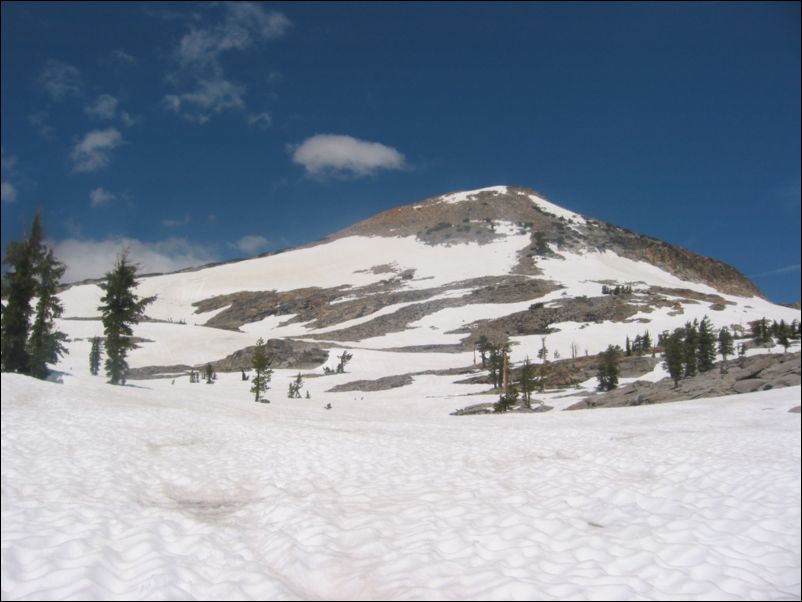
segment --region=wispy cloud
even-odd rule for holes
[[[69,239],[54,243],[54,253],[67,267],[63,281],[70,282],[101,277],[111,269],[120,250],[125,247],[129,249],[129,256],[133,262],[139,263],[141,273],[168,272],[215,261],[219,258],[206,246],[192,243],[184,238],[170,238],[160,241],[148,242],[126,237],[111,237],[104,240]]]
[[[111,151],[124,142],[122,136],[116,128],[110,128],[103,130],[95,130],[88,133],[77,143],[71,152],[70,157],[74,164],[73,169],[78,172],[92,172],[106,167],[110,161]]]
[[[792,264],[749,276],[751,278],[756,278],[772,276],[786,274],[800,271],[800,264]]]
[[[344,135],[318,134],[307,139],[300,144],[288,147],[294,162],[303,166],[309,175],[314,176],[336,175],[340,174],[360,176],[372,175],[380,170],[396,170],[405,168],[405,157],[398,150],[380,143],[366,141]]]
[[[229,110],[245,110],[245,87],[226,78],[220,59],[227,52],[249,50],[266,41],[283,36],[292,24],[281,12],[264,10],[260,5],[247,2],[221,4],[224,13],[221,22],[205,27],[192,26],[180,41],[174,54],[177,71],[169,76],[170,80],[190,89],[178,93],[165,95],[163,100],[165,107],[191,122],[202,124],[207,122],[216,114]],[[263,118],[257,124],[265,123]]]
[[[189,121],[201,124],[208,122],[212,115],[226,110],[235,108],[239,109],[245,107],[243,99],[244,88],[219,78],[211,80],[199,80],[195,90],[177,95],[166,95],[164,99],[166,106]]]
[[[137,63],[136,59],[133,56],[121,49],[117,49],[111,53],[112,59],[120,63],[124,64],[133,65]]]
[[[45,109],[31,114],[27,117],[29,122],[45,139],[50,139],[54,130],[47,122],[49,115],[49,109]]]
[[[107,94],[101,94],[91,103],[84,107],[85,113],[91,117],[102,120],[113,120],[116,116],[119,100],[114,96]]]
[[[165,227],[172,228],[186,225],[190,223],[191,219],[189,215],[179,219],[163,219],[160,223]]]
[[[264,112],[257,114],[252,114],[248,115],[247,120],[248,125],[255,126],[265,129],[269,128],[272,123],[272,118],[270,114],[266,112]]]
[[[90,192],[90,205],[94,208],[106,205],[117,198],[116,195],[100,187],[98,187]]]
[[[48,59],[38,80],[43,89],[47,92],[54,101],[59,101],[68,96],[78,96],[81,92],[82,84],[80,71],[75,67],[67,63],[52,59]]]
[[[16,201],[17,195],[15,187],[10,182],[6,181],[2,181],[0,184],[0,201],[8,203],[12,203]]]
[[[16,201],[17,197],[16,187],[12,184],[11,179],[15,170],[17,161],[16,157],[11,155],[6,154],[4,148],[0,148],[0,172],[2,180],[0,183],[0,202],[12,203]]]
[[[241,238],[237,241],[228,245],[236,248],[249,255],[253,255],[267,248],[271,244],[270,240],[263,236],[259,235],[248,235]]]

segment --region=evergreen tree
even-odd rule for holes
[[[642,349],[644,353],[648,353],[653,351],[652,344],[652,340],[648,331],[646,331],[642,337]]]
[[[301,395],[300,391],[303,384],[303,380],[300,371],[294,381],[290,381],[288,389],[288,398],[300,399]]]
[[[684,341],[685,337],[684,329],[676,329],[674,333],[663,338],[663,344],[665,360],[664,365],[675,384],[675,389],[678,385],[683,375],[684,360],[685,354],[685,345]]]
[[[625,345],[625,355],[628,357],[632,355],[632,349],[629,337],[627,335]]]
[[[343,351],[343,352],[339,357],[340,361],[336,369],[336,373],[345,373],[345,367],[350,360],[352,359],[353,355],[347,351]]]
[[[243,381],[247,381],[248,379],[248,377],[245,372],[244,369],[241,369],[241,380]]]
[[[125,384],[128,370],[127,353],[136,346],[131,338],[133,333],[131,326],[139,323],[144,316],[145,309],[156,297],[140,298],[135,294],[137,266],[128,262],[127,251],[123,250],[118,258],[114,268],[106,274],[100,287],[104,292],[99,308],[104,326],[106,357],[105,370],[111,384]]]
[[[500,395],[499,401],[494,406],[494,411],[498,413],[506,412],[514,406],[518,398],[518,392],[515,386],[510,386],[507,392]]]
[[[252,379],[252,385],[251,390],[255,395],[255,402],[270,403],[268,399],[262,399],[261,396],[267,389],[272,376],[272,369],[270,369],[273,359],[268,353],[267,349],[267,345],[262,338],[259,338],[254,351],[252,359],[252,367],[255,373]]]
[[[205,373],[206,383],[209,384],[213,384],[214,374],[213,368],[212,367],[210,363],[207,363],[206,367],[205,368]]]
[[[55,320],[63,314],[63,308],[60,301],[56,295],[60,279],[63,275],[66,268],[63,263],[57,261],[51,249],[46,249],[39,257],[39,262],[36,270],[38,277],[36,292],[38,299],[30,337],[28,341],[29,365],[30,375],[42,379],[46,378],[50,372],[47,364],[56,363],[66,350],[63,343],[67,340],[67,336],[56,329]]]
[[[619,364],[621,352],[620,347],[611,345],[601,355],[601,360],[597,375],[599,391],[609,391],[616,388],[618,384],[619,372]]]
[[[695,319],[693,323],[688,322],[684,329],[683,354],[684,376],[691,377],[697,374],[698,361],[697,359],[698,337],[698,323]]]
[[[698,329],[697,354],[697,363],[699,372],[705,372],[711,370],[715,364],[716,352],[716,340],[712,324],[706,315],[700,323]]]
[[[777,342],[782,345],[786,354],[790,344],[791,346],[790,332],[787,326],[782,322],[777,334]]]
[[[765,317],[755,322],[752,326],[752,334],[756,345],[763,345],[770,346],[773,342],[771,335],[771,331],[766,318]]]
[[[36,270],[43,247],[43,233],[40,212],[36,213],[29,237],[23,241],[13,241],[9,243],[3,263],[10,266],[13,270],[7,276],[8,295],[6,305],[3,312],[0,341],[0,355],[3,371],[16,372],[26,374],[30,373],[30,359],[27,345],[32,311],[31,303],[36,291]]]
[[[531,394],[535,388],[535,367],[527,356],[521,369],[519,385],[521,390],[522,397],[526,408],[531,409]]]
[[[727,327],[722,327],[719,332],[718,341],[718,351],[722,356],[724,361],[726,362],[728,356],[734,354],[733,340],[733,336]]]
[[[483,369],[487,367],[487,357],[490,350],[491,344],[486,335],[481,335],[476,343],[476,346],[480,354]]]
[[[99,374],[101,357],[102,352],[101,349],[101,337],[92,337],[92,341],[89,359],[90,363],[90,372],[93,376],[97,376]]]

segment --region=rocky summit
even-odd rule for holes
[[[354,354],[354,381],[408,382],[409,375],[472,369],[476,361],[475,344],[483,335],[494,341],[509,340],[512,361],[587,357],[648,332],[653,340],[663,332],[707,316],[715,327],[728,326],[737,336],[746,334],[752,321],[762,318],[791,321],[799,318],[800,310],[770,303],[750,280],[729,265],[638,233],[574,213],[526,187],[496,186],[479,190],[447,193],[381,213],[310,245],[250,259],[140,278],[139,295],[158,296],[136,334],[143,342],[129,359],[135,376],[173,375],[211,362],[219,371],[231,371],[249,367],[250,351],[259,336],[270,341],[279,367],[323,373],[324,368],[333,369],[343,348]],[[66,309],[62,327],[76,340],[85,342],[102,331],[97,310],[101,291],[95,282],[69,287],[60,294]]]

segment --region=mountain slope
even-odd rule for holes
[[[150,340],[132,355],[132,366],[194,364],[218,360],[252,344],[258,338],[298,338],[330,351],[342,346],[390,354],[367,370],[376,378],[403,372],[389,360],[396,351],[416,352],[415,365],[426,365],[426,355],[450,353],[450,368],[471,365],[473,344],[481,334],[512,339],[514,362],[536,354],[546,336],[549,350],[567,358],[574,349],[592,354],[649,330],[652,336],[708,314],[715,325],[746,329],[749,321],[762,318],[798,320],[800,311],[771,304],[750,281],[729,265],[569,211],[524,188],[500,186],[444,195],[381,213],[312,245],[273,255],[186,272],[142,278],[139,294],[159,296],[148,312],[151,318],[173,324],[142,324],[137,335]],[[63,320],[64,328],[74,336],[83,337],[99,332],[96,309],[101,291],[94,283],[71,287],[62,293],[66,318],[91,318],[85,321]],[[602,286],[631,286],[632,295],[602,295]],[[358,354],[352,369],[359,370],[365,354]],[[446,368],[432,355],[432,363]]]

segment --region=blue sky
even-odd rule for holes
[[[800,3],[557,4],[489,3],[480,4],[126,3],[11,3],[2,3],[2,245],[23,235],[37,206],[43,207],[46,232],[75,278],[101,274],[124,239],[145,268],[158,271],[304,244],[389,208],[445,192],[503,184],[530,186],[571,210],[674,243],[730,263],[754,280],[773,300],[787,302],[800,299]]]

